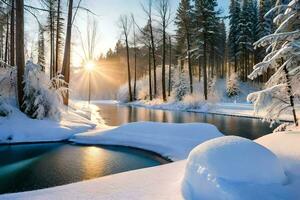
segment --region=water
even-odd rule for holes
[[[102,104],[98,104],[100,111],[101,115],[108,125],[119,125],[130,122],[145,121],[167,122],[180,123],[200,122],[214,124],[223,134],[228,135],[235,135],[244,137],[250,139],[255,139],[267,134],[271,133],[273,129],[269,127],[269,124],[257,119],[219,115],[213,114],[208,114],[188,112],[173,111],[153,110],[140,107],[134,107],[123,105]]]
[[[95,178],[126,171],[148,167],[156,166],[168,162],[160,157],[151,153],[135,149],[123,147],[101,146],[81,146],[69,144],[57,143],[48,143],[46,144],[6,145],[0,147],[0,194],[33,190],[61,185]]]

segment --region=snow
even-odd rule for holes
[[[255,184],[259,185],[264,184],[276,184],[281,185],[287,180],[283,169],[278,159],[271,151],[260,145],[250,140],[235,136],[227,136],[213,139],[201,144],[192,150],[189,156],[183,182],[183,190],[187,199],[234,199],[234,193],[228,193],[227,189],[229,185],[240,183],[243,184]]]
[[[206,199],[242,199],[250,200],[255,199],[264,199],[268,200],[281,199],[300,199],[300,194],[299,190],[300,184],[299,168],[300,158],[300,150],[298,146],[300,141],[300,135],[298,131],[291,133],[281,133],[271,134],[261,138],[254,142],[232,136],[220,137],[204,143],[196,148],[190,156],[203,157],[203,152],[210,156],[200,160],[205,161],[206,171],[213,171],[213,175],[217,177],[219,187],[214,183],[212,178],[210,184],[208,179],[203,182],[202,192],[213,190]],[[179,200],[188,199],[183,195],[182,188],[185,171],[187,164],[191,160],[182,160],[170,164],[122,173],[58,187],[22,193],[0,195],[0,199],[8,200],[13,199],[70,199],[117,200],[137,199],[146,200],[150,199]],[[174,134],[177,139],[181,138],[182,143],[165,142],[164,147],[175,147],[180,148],[188,143],[193,144],[193,138],[187,131],[179,135]],[[138,137],[137,132],[131,135],[125,132],[115,130],[114,132],[103,132],[106,143],[115,143],[117,142],[113,136],[115,134],[130,137]],[[155,152],[169,151],[159,146],[159,140],[164,140],[164,136],[170,134],[166,131],[158,131],[161,138],[157,136],[151,138],[154,140],[158,140]],[[284,177],[280,165],[282,165],[288,180],[281,184]],[[85,135],[85,142],[88,142],[88,137],[95,138],[96,133],[89,135]],[[183,157],[181,153],[176,151],[177,158]],[[155,136],[158,129],[154,127],[152,132]],[[142,130],[139,134],[144,134],[148,135]],[[127,142],[134,141],[128,138]],[[138,145],[131,142],[131,145]],[[220,198],[220,193],[224,194]],[[241,166],[245,169],[240,170]],[[140,126],[144,126],[141,122]],[[190,138],[189,142],[186,138]]]
[[[199,144],[210,139],[223,136],[214,125],[199,123],[178,124],[150,122],[137,122],[123,125],[119,127],[108,130],[98,130],[75,135],[74,136],[71,141],[82,144],[93,144],[116,145],[130,146],[140,148],[158,153],[173,160],[180,160],[186,158],[191,150]]]
[[[66,140],[76,133],[87,131],[96,127],[96,125],[90,121],[76,114],[71,110],[62,112],[62,117],[61,121],[56,121],[48,119],[40,120],[30,118],[24,114],[20,112],[17,108],[10,106],[12,111],[8,117],[0,117],[0,143],[14,143],[37,142],[50,142]]]
[[[300,140],[300,131],[294,131],[287,133],[283,132],[275,133],[262,137],[256,140],[256,142],[266,147],[276,154],[288,175],[300,177],[300,146],[299,148]]]

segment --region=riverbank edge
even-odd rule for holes
[[[225,116],[236,117],[240,117],[252,119],[256,119],[263,120],[263,117],[251,114],[243,114],[233,113],[218,111],[212,111],[208,110],[204,111],[199,109],[191,108],[170,107],[168,104],[152,105],[148,105],[141,101],[135,101],[133,102],[127,102],[129,103],[120,102],[116,103],[119,105],[135,107],[139,107],[151,110],[156,110],[171,111],[175,111],[192,113],[211,114]],[[289,123],[294,122],[291,120],[281,119],[280,118],[279,123]],[[244,105],[250,105],[245,103]],[[218,105],[223,104],[225,103],[221,103]],[[233,104],[229,103],[232,105],[235,105]],[[243,103],[239,103],[240,105]],[[254,110],[250,110],[253,111],[254,113]]]

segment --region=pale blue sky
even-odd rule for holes
[[[95,56],[99,56],[101,52],[102,53],[106,53],[109,48],[114,48],[117,41],[120,37],[120,31],[117,24],[119,18],[121,14],[134,14],[137,22],[140,26],[144,26],[146,22],[145,15],[141,8],[141,2],[145,2],[147,0],[82,0],[82,6],[87,8],[91,10],[98,15],[96,18],[98,22],[98,38],[96,48]],[[87,20],[86,11],[81,10],[77,14],[72,41],[74,45],[73,58],[74,62],[79,63],[83,56],[81,44],[79,35],[77,30],[79,29],[85,39],[86,26]],[[29,42],[27,46],[27,51],[29,57],[32,51],[36,51],[36,45],[38,37],[38,26],[35,19],[27,12],[26,19],[26,40]],[[218,0],[219,8],[223,11],[223,15],[228,15],[228,8],[229,0]],[[180,0],[170,0],[173,15],[174,17]],[[39,18],[44,25],[46,18],[46,13],[41,12]],[[63,12],[67,14],[67,6],[63,4]],[[40,6],[36,1],[32,1],[33,5]],[[170,26],[170,30],[167,31],[173,31],[174,26]],[[75,0],[74,4],[77,5],[79,0]],[[67,1],[63,1],[64,4]]]
[[[145,23],[145,15],[141,9],[141,5],[142,0],[83,0],[83,6],[87,7],[100,16],[98,17],[99,23],[99,33],[100,31],[98,43],[97,52],[102,52],[102,53],[106,52],[109,48],[113,48],[116,42],[120,36],[119,30],[117,24],[118,19],[121,14],[128,14],[133,13],[138,23],[142,25]],[[219,8],[225,12],[223,13],[227,15],[228,9],[229,0],[218,0]],[[179,3],[179,0],[170,0],[173,14],[175,14],[177,7]],[[81,26],[84,24],[85,19],[84,17],[78,20],[78,25]]]

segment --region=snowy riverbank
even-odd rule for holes
[[[40,120],[30,118],[16,108],[11,106],[11,112],[9,116],[5,117],[0,117],[0,144],[24,143],[37,142],[52,142],[59,141],[68,140],[72,135],[90,130],[95,128],[98,125],[83,117],[77,114],[75,110],[70,109],[67,111],[63,111],[62,114],[61,121],[56,121],[48,119]]]
[[[222,115],[253,118],[261,119],[264,113],[258,113],[260,114],[255,113],[253,104],[247,103],[246,102],[242,103],[235,103],[223,102],[217,103],[203,102],[197,101],[188,103],[186,102],[164,102],[161,100],[154,100],[150,101],[146,100],[137,101],[124,104],[131,106],[143,107],[149,109],[167,110],[172,111],[180,111],[200,113],[204,113]],[[282,121],[293,121],[292,113],[284,113],[278,118]],[[300,115],[300,105],[297,105],[296,108],[297,114]]]
[[[199,167],[206,166],[206,170],[199,170],[199,180],[207,176],[208,185],[205,189],[206,193],[201,195],[210,195],[208,199],[218,198],[221,192],[225,192],[224,200],[229,196],[233,199],[300,199],[300,193],[298,189],[300,185],[300,149],[298,145],[300,141],[300,132],[276,133],[260,138],[254,142],[237,137],[229,136],[223,137],[214,126],[205,124],[189,124],[183,125],[142,122],[125,125],[111,130],[101,130],[83,133],[74,136],[72,141],[87,144],[110,144],[130,146],[151,150],[176,160],[182,160],[170,164],[113,175],[83,182],[36,191],[21,193],[2,195],[0,199],[106,199],[191,199],[182,189],[182,184],[186,174],[186,163],[195,163],[194,159],[187,159],[189,151],[201,143],[203,144],[196,148],[202,151],[197,150],[195,156],[200,156],[196,163]],[[237,171],[241,165],[240,159],[248,159],[244,154],[248,152],[252,155],[247,168],[243,168]],[[246,174],[267,174],[272,171],[271,178],[260,180]],[[217,156],[218,163],[210,159],[203,165],[201,155]],[[238,180],[232,181],[222,177],[234,177],[234,173],[238,175]],[[221,150],[219,152],[209,148],[213,144]],[[214,173],[204,175],[207,170],[214,170]],[[245,177],[241,182],[239,177]],[[263,167],[257,169],[258,165]]]

